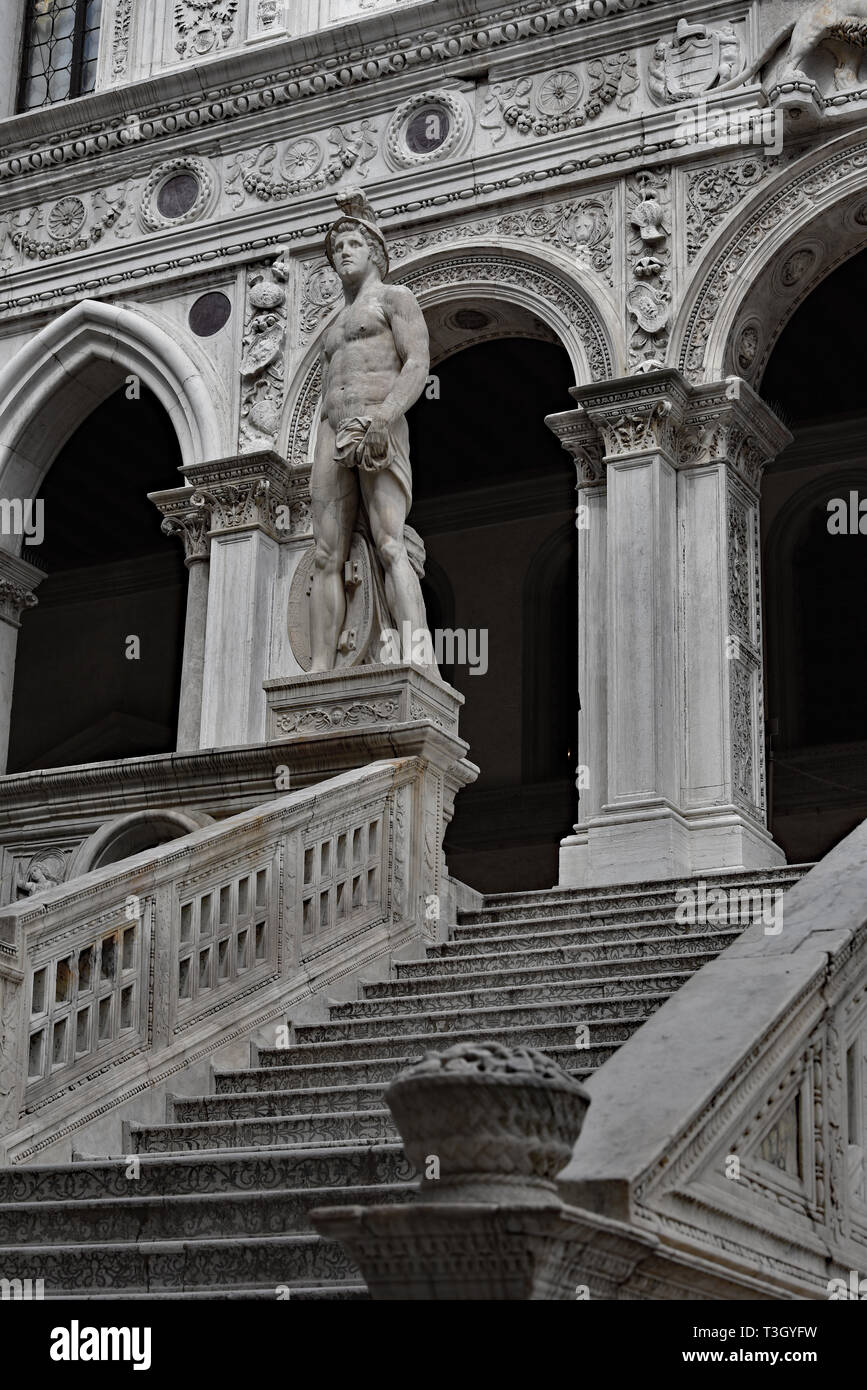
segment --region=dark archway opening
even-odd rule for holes
[[[180,448],[168,416],[154,395],[142,387],[140,399],[128,399],[124,387],[95,409],[64,445],[47,474],[37,501],[44,505],[44,540],[40,546],[24,545],[22,557],[47,572],[38,590],[39,606],[25,614],[18,639],[8,771],[13,772],[170,751],[175,749],[186,594],[186,572],[180,547],[160,532],[161,514],[147,499],[147,492],[179,485]]]
[[[782,333],[763,376],[762,395],[793,431],[794,441],[766,470],[762,490],[770,819],[772,833],[793,862],[820,858],[867,815],[867,534],[860,534],[857,502],[867,499],[867,353],[849,326],[852,307],[867,293],[867,251],[842,264],[806,298]],[[829,505],[839,498],[849,512],[853,495],[855,526],[840,534],[829,529]]]
[[[557,882],[558,841],[571,831],[577,812],[575,781],[577,709],[577,596],[574,471],[558,442],[544,424],[545,414],[570,408],[574,374],[567,353],[536,320],[538,334],[495,338],[456,350],[432,366],[439,383],[439,398],[422,397],[409,415],[415,498],[410,520],[424,539],[430,563],[430,581],[424,586],[430,624],[467,632],[469,661],[444,672],[465,697],[459,728],[482,772],[477,782],[460,793],[444,846],[451,874],[485,892],[545,888]],[[449,311],[449,322],[482,328],[487,309],[467,307]]]

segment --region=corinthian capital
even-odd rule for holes
[[[35,607],[38,601],[36,597],[35,590],[45,577],[42,571],[20,558],[4,551],[0,551],[0,620],[14,627],[20,627],[22,614],[27,610]]]

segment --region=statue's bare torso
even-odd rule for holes
[[[335,431],[346,418],[371,414],[371,407],[385,402],[403,365],[398,353],[391,325],[395,289],[380,282],[351,304],[345,307],[327,333],[324,344],[323,416]]]

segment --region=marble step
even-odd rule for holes
[[[452,942],[462,943],[479,939],[497,940],[506,945],[514,936],[531,935],[570,928],[588,931],[601,930],[611,931],[650,930],[667,926],[683,936],[695,928],[675,921],[676,905],[644,909],[638,912],[612,910],[604,913],[582,914],[568,911],[547,913],[544,918],[532,918],[517,916],[508,920],[456,926],[448,944]],[[744,915],[739,908],[729,921],[718,922],[711,919],[701,924],[702,930],[713,930],[722,927],[737,927],[742,930],[761,918],[762,909],[761,905],[753,907]]]
[[[321,1085],[337,1086],[376,1082],[387,1084],[426,1051],[436,1049],[419,1047],[385,1056],[374,1057],[361,1060],[347,1059],[287,1066],[268,1061],[268,1065],[214,1074],[218,1094],[254,1091],[293,1089],[315,1089]],[[591,1048],[589,1056],[585,1050],[579,1055],[575,1047],[575,1032],[571,1029],[568,1046],[551,1045],[546,1050],[559,1065],[576,1076],[601,1065],[616,1049],[617,1044]]]
[[[664,975],[685,974],[690,977],[699,965],[716,958],[720,950],[717,945],[698,956],[687,957],[675,952],[663,956],[647,957],[628,957],[619,961],[598,960],[570,962],[556,966],[525,965],[523,957],[517,957],[513,963],[503,962],[503,969],[471,972],[405,975],[401,974],[396,980],[361,983],[359,1003],[390,998],[435,998],[442,992],[491,988],[504,989],[520,986],[536,986],[548,981],[564,984],[571,981],[578,985],[608,982],[630,989],[644,981]]]
[[[573,999],[495,1007],[431,1010],[420,1016],[396,1014],[315,1025],[296,1027],[294,1041],[296,1046],[383,1039],[397,1041],[406,1036],[417,1038],[441,1038],[459,1032],[479,1036],[501,1029],[526,1026],[574,1026],[576,1022],[594,1021],[601,1025],[645,1018],[668,997],[663,993],[647,994],[638,999],[585,1001]]]
[[[76,1297],[82,1291],[116,1290],[148,1296],[152,1293],[173,1293],[212,1286],[242,1285],[274,1288],[295,1281],[304,1286],[323,1284],[332,1279],[358,1283],[361,1273],[339,1243],[321,1240],[316,1234],[298,1233],[249,1238],[90,1243],[71,1243],[64,1245],[0,1245],[0,1269],[15,1271],[15,1278],[44,1279],[46,1297]]]
[[[271,1149],[288,1146],[308,1148],[334,1144],[339,1145],[382,1142],[399,1137],[388,1108],[369,1111],[306,1115],[287,1115],[207,1122],[157,1125],[127,1124],[124,1131],[129,1154],[162,1153],[210,1150]]]
[[[384,1084],[368,1086],[333,1086],[304,1089],[270,1089],[248,1092],[244,1091],[187,1098],[172,1097],[167,1102],[166,1120],[170,1123],[183,1123],[217,1121],[279,1115],[348,1111],[371,1110],[384,1106]]]
[[[674,938],[673,934],[636,939],[626,938],[614,943],[588,945],[584,944],[531,945],[528,949],[515,950],[511,942],[509,952],[466,952],[459,955],[432,955],[424,961],[400,962],[396,964],[396,982],[402,990],[408,981],[450,977],[460,978],[474,973],[487,979],[519,969],[539,968],[547,971],[574,966],[613,971],[626,962],[649,962],[664,961],[670,965],[696,969],[708,959],[713,958],[741,935],[739,928]]]
[[[664,920],[647,922],[643,920],[619,926],[580,926],[544,923],[533,929],[532,924],[521,922],[521,931],[507,937],[500,935],[476,936],[469,938],[458,937],[428,949],[429,959],[440,960],[471,954],[493,955],[501,959],[507,952],[523,952],[551,946],[581,945],[603,947],[608,958],[610,949],[649,937],[667,938],[669,942],[689,940],[693,929],[676,926],[673,921]],[[732,927],[727,924],[706,923],[701,926],[701,934],[715,936],[732,932]],[[738,924],[734,930],[739,934],[745,929]]]
[[[416,1175],[397,1142],[335,1149],[281,1150],[234,1153],[216,1159],[209,1153],[140,1157],[137,1179],[127,1178],[130,1165],[127,1157],[111,1160],[87,1160],[61,1166],[0,1168],[0,1203],[102,1200],[130,1197],[133,1181],[135,1199],[179,1195],[282,1191],[290,1189],[321,1189],[348,1186],[375,1186],[411,1182]]]
[[[647,995],[652,997],[671,994],[691,977],[691,970],[661,974],[650,973],[632,978],[572,979],[551,978],[550,972],[534,983],[484,987],[458,990],[448,989],[424,994],[406,995],[394,992],[375,1000],[367,999],[331,1007],[331,1021],[453,1011],[559,1001],[570,1002],[579,1008],[585,1003],[602,1003],[613,1008]]]
[[[416,1184],[385,1183],[374,1186],[343,1186],[265,1191],[180,1194],[139,1197],[133,1190],[128,1197],[56,1201],[37,1201],[0,1204],[0,1244],[19,1246],[29,1244],[53,1245],[221,1237],[251,1237],[311,1230],[307,1217],[312,1206],[357,1203],[387,1203],[408,1200]]]
[[[787,888],[797,882],[814,866],[810,864],[795,864],[772,869],[726,870],[674,879],[640,882],[619,887],[556,888],[518,892],[485,894],[483,907],[476,909],[466,909],[459,912],[459,920],[467,920],[478,914],[494,913],[523,906],[542,911],[549,905],[559,903],[638,903],[654,898],[667,897],[673,901],[676,889],[695,886],[702,881],[709,887],[750,887]]]
[[[569,1018],[560,1023],[548,1024],[543,1023],[495,1027],[461,1027],[453,1020],[448,1020],[452,1026],[424,1031],[418,1028],[413,1032],[397,1036],[349,1037],[326,1042],[320,1041],[279,1050],[261,1052],[258,1059],[260,1066],[336,1062],[397,1058],[414,1060],[429,1051],[438,1051],[461,1042],[482,1044],[490,1040],[514,1047],[534,1047],[542,1051],[553,1049],[564,1051],[574,1044],[575,1026],[580,1019]],[[595,1022],[589,1025],[595,1047],[611,1047],[623,1043],[650,1014],[645,1011],[614,1023]]]

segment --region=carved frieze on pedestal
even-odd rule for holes
[[[265,682],[268,711],[268,738],[272,741],[309,736],[314,734],[377,728],[387,725],[427,722],[451,736],[457,736],[459,710],[464,698],[448,684],[431,678],[414,665],[368,665]]]

